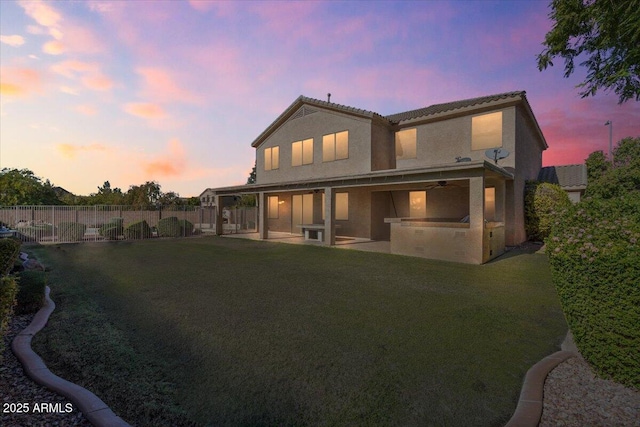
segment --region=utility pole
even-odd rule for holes
[[[612,130],[613,124],[611,120],[608,120],[605,124],[605,126],[609,126],[609,159],[612,163],[613,162],[612,143]]]

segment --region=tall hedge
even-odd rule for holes
[[[525,198],[524,202],[525,216],[525,229],[529,239],[534,240],[542,241],[549,235],[553,223],[560,212],[571,206],[571,202],[567,194],[559,185],[534,181],[529,181],[525,188]]]
[[[611,378],[622,384],[640,389],[640,191],[612,199],[587,199],[569,208],[563,216],[556,218],[552,232],[546,243],[554,280],[566,318],[581,354],[600,375]]]

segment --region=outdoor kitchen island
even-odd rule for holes
[[[476,264],[481,264],[504,253],[505,242],[504,233],[504,223],[500,222],[473,223],[450,219],[418,218],[408,218],[384,218],[385,223],[390,223],[390,253],[395,254],[406,255],[448,261]],[[483,245],[477,245],[480,241]],[[482,248],[481,252],[476,248]]]

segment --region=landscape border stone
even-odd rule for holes
[[[566,360],[577,355],[574,351],[561,350],[546,357],[529,369],[525,377],[517,406],[513,416],[504,427],[538,427],[543,411],[544,386],[547,376],[553,369]]]
[[[12,349],[17,358],[21,363],[27,375],[36,382],[66,397],[73,402],[89,421],[96,427],[131,427],[128,423],[116,415],[104,402],[93,393],[82,387],[57,376],[50,371],[39,355],[32,350],[31,343],[34,335],[45,327],[50,316],[55,308],[55,304],[50,298],[50,287],[45,288],[45,304],[36,314],[32,322],[12,340]]]

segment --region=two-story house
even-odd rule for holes
[[[210,190],[218,206],[224,206],[224,197],[250,193],[258,196],[258,230],[261,238],[268,239],[270,230],[295,234],[314,233],[328,245],[335,245],[336,235],[390,241],[390,253],[477,264],[483,263],[503,253],[506,246],[519,244],[525,240],[523,198],[525,180],[537,179],[546,142],[523,91],[519,91],[452,102],[386,116],[364,110],[300,96],[251,144],[256,150],[256,184]],[[491,154],[499,150],[500,160]]]

